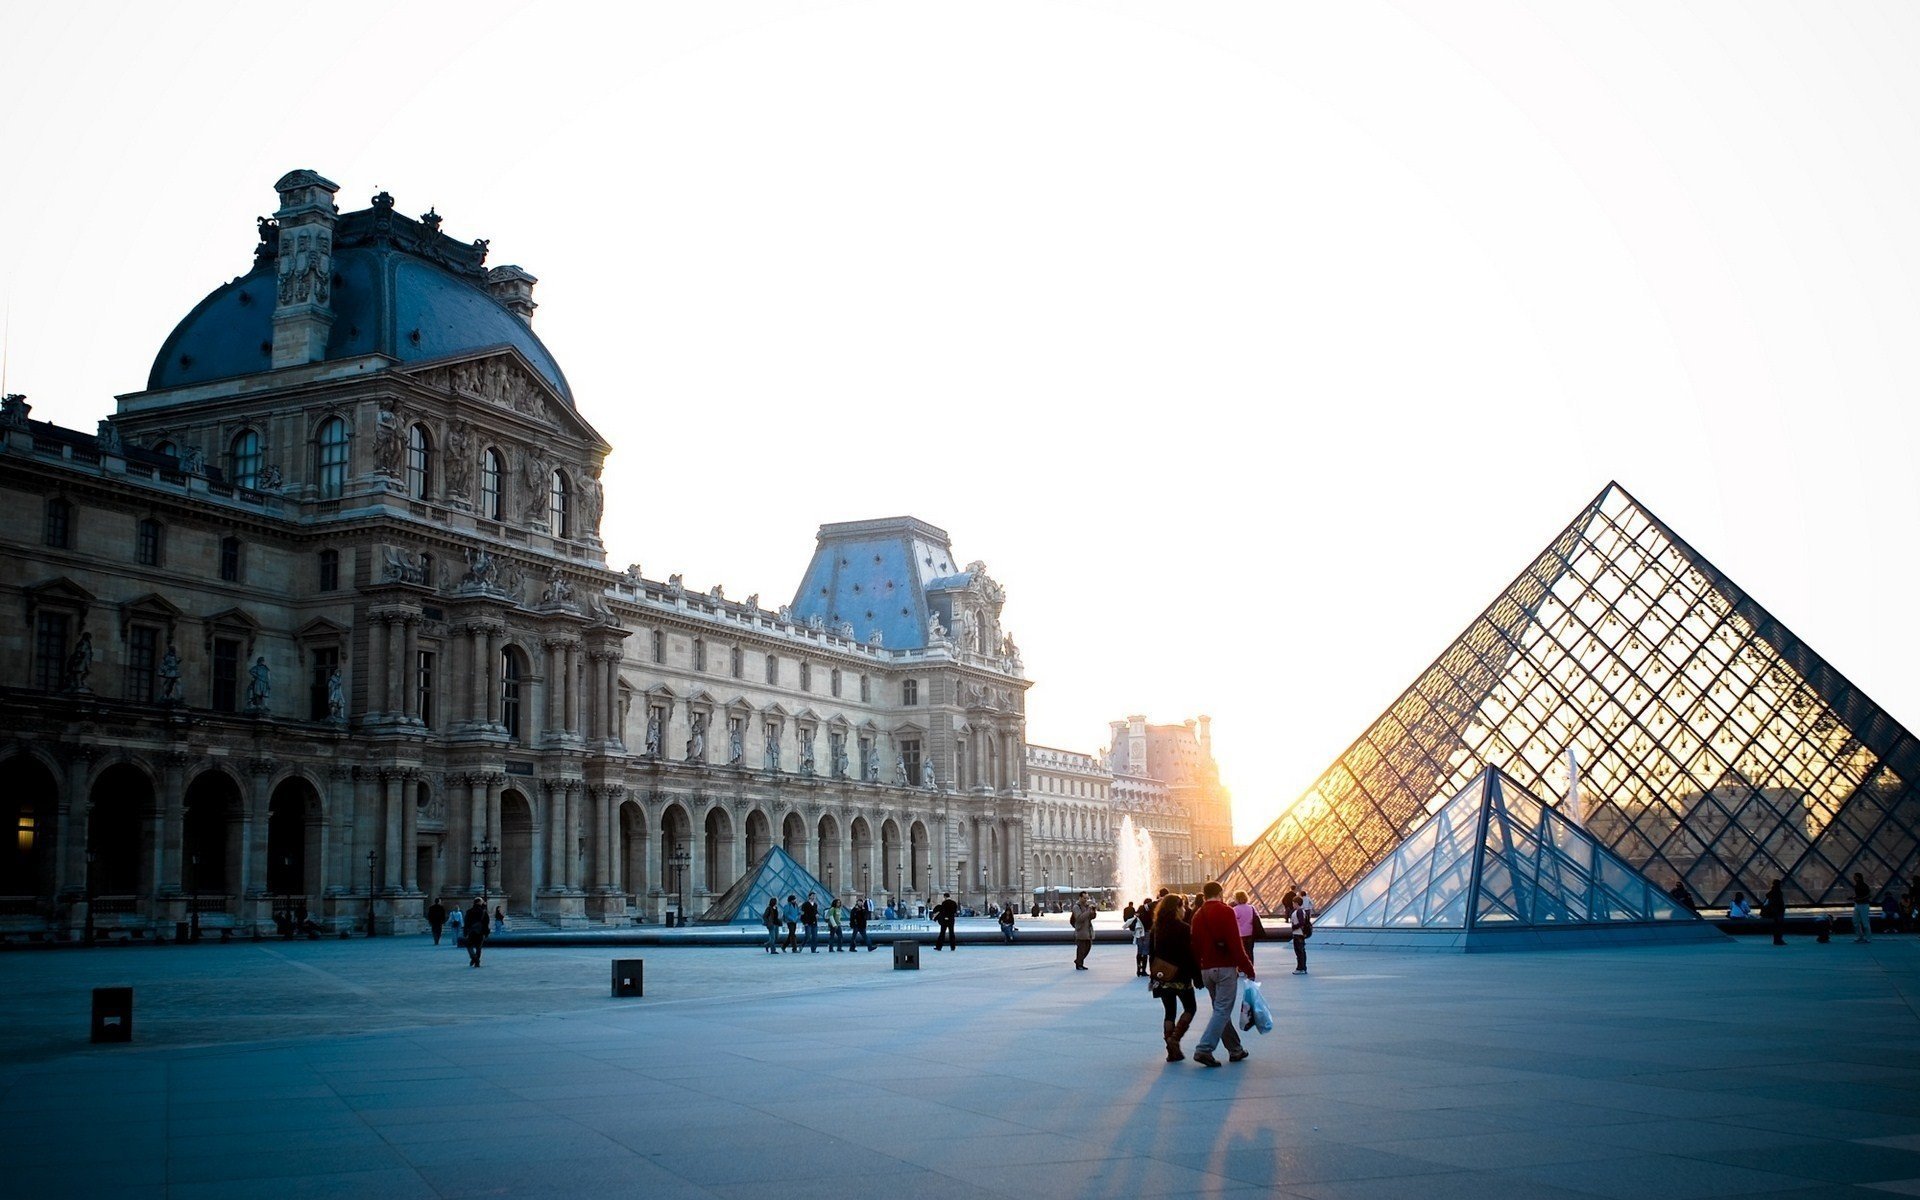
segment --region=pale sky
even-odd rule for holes
[[[165,333],[210,289],[245,270],[277,176],[303,166],[338,181],[343,211],[381,190],[539,276],[537,330],[566,369],[581,411],[609,441],[608,561],[777,604],[791,599],[820,523],[910,513],[940,525],[1002,582],[1030,678],[1029,740],[1089,752],[1129,712],[1167,723],[1210,712],[1241,839],[1257,835],[1610,478],[1616,478],[1903,723],[1920,723],[1920,646],[1913,629],[1920,376],[1920,6],[1897,4],[835,3],[61,4],[0,0],[0,293],[10,307],[6,382],[44,418],[90,430],[118,393],[139,390]]]

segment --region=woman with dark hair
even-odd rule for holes
[[[1195,985],[1199,979],[1199,969],[1193,952],[1184,904],[1178,896],[1170,895],[1158,902],[1153,915],[1151,964],[1154,971],[1150,993],[1161,1000],[1164,1009],[1163,1033],[1168,1063],[1185,1059],[1179,1043],[1192,1024],[1196,1011]],[[1176,1006],[1183,1009],[1176,1018]],[[1161,968],[1169,968],[1163,978]]]

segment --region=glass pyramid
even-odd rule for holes
[[[803,902],[809,892],[815,893],[823,911],[832,896],[826,887],[780,847],[776,846],[769,849],[759,862],[716,899],[697,921],[702,924],[735,924],[760,925],[769,898],[783,903],[789,894]]]
[[[1911,735],[1616,483],[1608,485],[1223,876],[1229,891],[1243,887],[1267,910],[1293,885],[1317,897],[1338,897],[1390,856],[1413,830],[1489,765],[1498,763],[1526,790],[1559,797],[1569,789],[1566,749],[1577,747],[1586,830],[1620,859],[1664,884],[1683,880],[1704,906],[1724,907],[1736,889],[1757,896],[1777,877],[1791,905],[1851,902],[1850,876],[1860,870],[1875,890],[1914,874],[1920,824],[1920,747]]]
[[[1421,824],[1388,857],[1321,913],[1315,927],[1334,943],[1357,940],[1407,944],[1410,938],[1344,938],[1354,931],[1457,933],[1448,944],[1476,950],[1496,943],[1538,945],[1567,941],[1558,934],[1624,931],[1659,924],[1688,926],[1671,932],[1689,938],[1718,938],[1717,928],[1676,904],[1661,888],[1601,846],[1590,833],[1496,768],[1488,768]],[[1506,934],[1553,932],[1555,937],[1517,943]],[[1665,936],[1669,930],[1642,930],[1643,936]]]

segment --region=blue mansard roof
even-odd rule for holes
[[[336,232],[332,295],[334,315],[325,357],[332,359],[379,353],[406,364],[504,345],[515,347],[570,405],[571,391],[558,363],[529,326],[486,291],[485,242],[462,243],[438,232],[438,217],[420,222],[393,212],[391,198],[382,195],[371,209],[341,215]],[[267,224],[251,271],[215,289],[177,325],[158,351],[147,384],[150,391],[252,374],[271,369],[277,232]]]
[[[881,633],[885,649],[914,649],[928,646],[927,612],[930,595],[966,587],[972,576],[956,569],[947,532],[910,516],[874,520],[831,524],[820,527],[816,549],[793,601],[794,616],[803,620],[818,617],[831,629],[850,622],[855,640],[865,641],[875,629]],[[951,627],[951,608],[937,604],[944,623]]]

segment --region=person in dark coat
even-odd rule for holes
[[[1785,905],[1781,880],[1775,880],[1771,885],[1762,904],[1761,915],[1770,921],[1773,941],[1773,945],[1784,945]]]
[[[943,893],[943,901],[933,909],[938,925],[938,930],[934,949],[938,951],[942,948],[941,941],[945,940],[948,948],[957,950],[957,940],[955,929],[958,907],[950,893]]]
[[[467,947],[470,959],[470,966],[477,968],[480,964],[484,942],[490,931],[490,918],[483,899],[476,898],[473,904],[466,912],[464,926]]]
[[[1153,959],[1174,965],[1174,974],[1168,979],[1155,978],[1150,987],[1150,994],[1160,999],[1163,1006],[1163,1037],[1168,1063],[1185,1059],[1179,1044],[1196,1016],[1196,987],[1200,978],[1198,965],[1192,950],[1191,934],[1181,902],[1176,897],[1161,901],[1154,912],[1152,932]],[[1181,1010],[1176,1017],[1176,1005]]]
[[[437,898],[434,903],[427,909],[426,916],[431,932],[434,946],[440,944],[443,928],[447,922],[448,914],[447,910]]]
[[[779,950],[780,909],[777,900],[770,897],[761,921],[769,933],[765,948],[769,954],[777,954]]]
[[[850,952],[864,942],[869,953],[873,950],[867,927],[871,916],[870,900],[862,896],[849,912],[849,922],[850,934],[848,948]]]

